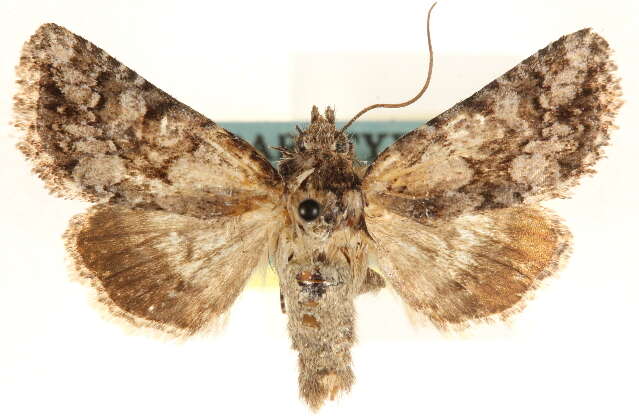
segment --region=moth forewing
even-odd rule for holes
[[[476,93],[402,138],[383,152],[368,169],[363,186],[367,199],[407,217],[452,217],[468,212],[538,203],[549,198],[564,197],[583,175],[593,172],[593,165],[603,155],[617,110],[621,104],[619,80],[614,75],[615,65],[611,59],[611,51],[606,41],[590,29],[585,29],[563,37],[537,52]]]
[[[25,134],[18,147],[33,164],[33,169],[54,194],[67,198],[78,198],[94,202],[103,202],[144,209],[156,209],[203,218],[225,215],[237,215],[280,200],[281,186],[277,173],[267,160],[249,144],[159,89],[88,41],[55,24],[45,24],[25,43],[17,70],[19,87],[14,106],[16,124]]]

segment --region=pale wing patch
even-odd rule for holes
[[[463,215],[452,220],[417,222],[378,207],[371,206],[367,210],[367,226],[376,244],[376,260],[386,279],[412,309],[425,315],[440,328],[463,327],[466,323],[498,316],[506,316],[518,309],[528,293],[537,287],[542,280],[556,271],[569,252],[570,235],[555,217],[546,213],[540,207],[526,207],[499,209],[476,214]]]
[[[90,282],[97,291],[99,300],[114,315],[125,319],[136,326],[158,329],[174,335],[189,335],[211,326],[232,304],[257,266],[266,262],[269,239],[277,228],[277,222],[272,213],[267,211],[252,211],[236,217],[222,217],[206,220],[160,211],[138,210],[108,205],[99,205],[73,219],[65,237],[68,251],[72,257],[79,277]]]

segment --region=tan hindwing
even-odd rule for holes
[[[78,276],[92,284],[97,291],[99,301],[114,315],[125,319],[136,326],[158,329],[174,335],[189,335],[212,325],[215,319],[228,310],[257,266],[267,260],[267,246],[269,237],[275,227],[271,212],[255,211],[232,217],[222,217],[206,220],[160,211],[139,210],[110,205],[98,205],[75,217],[65,235],[66,244]]]
[[[522,206],[463,215],[451,220],[440,220],[417,222],[381,208],[372,208],[367,225],[376,243],[378,266],[388,281],[410,308],[425,315],[439,328],[462,328],[469,322],[496,317],[505,317],[518,310],[528,293],[559,268],[569,253],[571,236],[558,219],[544,208],[533,206]]]

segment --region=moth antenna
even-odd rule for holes
[[[358,113],[346,124],[342,128],[339,132],[342,133],[356,120],[365,113],[371,110],[382,107],[385,108],[399,108],[407,106],[415,102],[422,96],[429,86],[431,79],[433,67],[433,52],[430,33],[430,21],[431,13],[437,2],[434,2],[430,8],[427,15],[427,38],[429,53],[429,63],[427,77],[425,83],[419,93],[413,98],[404,102],[396,104],[375,104],[365,108]]]
[[[292,151],[285,147],[273,146],[269,146],[269,148],[273,149],[280,152],[281,153],[286,157],[289,157],[294,155],[294,153]]]
[[[295,127],[299,134],[302,135],[304,133],[302,129],[297,125]]]

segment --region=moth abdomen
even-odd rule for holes
[[[294,348],[299,354],[299,375],[300,395],[314,409],[318,409],[326,399],[333,399],[340,393],[349,391],[354,379],[350,364],[351,360],[350,349],[355,342],[354,321],[355,320],[353,299],[357,295],[361,280],[348,263],[334,251],[328,251],[332,245],[300,254],[279,269],[281,280],[282,293],[289,317],[288,326]]]

